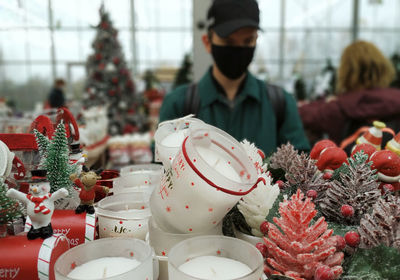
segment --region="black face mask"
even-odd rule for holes
[[[224,76],[232,80],[238,79],[242,75],[244,74],[252,60],[254,55],[255,47],[248,47],[226,46],[220,46],[212,44],[212,55],[217,66]]]

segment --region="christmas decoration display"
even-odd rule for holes
[[[323,139],[325,140],[321,140],[315,143],[311,151],[310,152],[310,158],[316,160],[318,159],[321,153],[325,148],[332,147],[337,147],[337,145],[332,141],[328,139]]]
[[[323,215],[329,220],[344,224],[358,225],[362,216],[368,212],[380,196],[379,186],[375,170],[371,170],[371,162],[367,162],[369,156],[361,152],[354,155],[354,158],[349,158],[349,163],[344,165],[338,173],[334,177],[338,179],[330,182],[330,187],[323,193],[321,198],[316,201]]]
[[[79,199],[80,197],[80,205],[75,209],[75,213],[78,214],[85,212],[93,215],[95,211],[93,206],[96,192],[102,192],[106,194],[109,192],[109,188],[97,185],[97,180],[102,179],[99,175],[102,171],[89,171],[85,166],[78,179],[78,175],[74,173],[70,175],[70,179],[80,190]]]
[[[0,238],[0,279],[11,280],[42,280],[44,279],[55,280],[54,266],[57,259],[65,252],[69,249],[69,244],[67,239],[64,235],[56,234],[46,239],[27,240],[25,233],[24,235],[12,236],[8,236],[4,238]]]
[[[340,167],[347,159],[347,155],[345,151],[342,149],[338,147],[328,147],[323,150],[320,154],[316,163],[316,165],[320,171],[328,172],[332,172],[336,169]]]
[[[6,225],[6,224],[15,220],[22,216],[22,211],[20,204],[15,200],[6,196],[6,192],[8,191],[8,188],[4,181],[4,178],[0,178],[0,226],[2,225]]]
[[[386,150],[390,150],[390,151],[394,152],[400,156],[400,132],[399,132],[389,141],[387,143],[385,147]]]
[[[279,194],[280,190],[277,184],[272,184],[272,179],[269,175],[265,174],[261,176],[265,179],[266,185],[260,184],[256,189],[245,196],[240,200],[237,206],[238,209],[244,217],[247,223],[251,229],[251,234],[262,238],[263,234],[260,230],[260,226],[264,221]]]
[[[343,273],[342,262],[345,255],[337,249],[338,241],[341,237],[333,236],[333,230],[329,229],[323,216],[313,223],[312,222],[317,213],[315,207],[310,198],[304,198],[304,194],[298,189],[296,194],[292,196],[290,200],[285,200],[281,203],[279,208],[280,218],[274,218],[274,223],[268,223],[268,236],[263,238],[267,248],[267,256],[264,268],[264,272],[269,276],[275,274],[288,276],[297,279],[336,279]]]
[[[373,210],[371,214],[366,214],[361,220],[358,229],[360,236],[360,248],[371,248],[376,247],[382,244],[389,247],[393,247],[400,251],[400,197],[389,194],[381,198],[373,206]]]
[[[93,241],[96,236],[96,219],[95,215],[86,213],[78,215],[75,214],[74,210],[60,210],[56,209],[53,214],[51,219],[51,223],[53,230],[54,234],[63,234],[68,238],[69,244],[71,248],[87,242]],[[25,223],[25,227],[24,231],[29,232],[32,226],[32,223],[28,215]]]
[[[84,154],[82,153],[82,149],[80,148],[80,144],[79,142],[75,142],[70,145],[69,163],[71,166],[71,173],[75,173],[78,175],[80,174],[82,170],[82,166],[83,166],[86,160],[86,154]]]
[[[34,129],[34,132],[35,138],[38,148],[40,158],[40,162],[38,166],[38,168],[45,168],[45,163],[48,151],[48,149],[50,142],[49,138],[39,132],[38,130]]]
[[[382,129],[386,127],[385,123],[377,121],[373,121],[373,126],[356,140],[356,144],[368,143],[369,144],[373,145],[377,150],[381,150],[382,134]]]
[[[173,89],[181,85],[187,84],[192,82],[193,78],[192,67],[193,64],[191,58],[189,54],[185,54],[184,58],[180,67],[176,74],[173,85]]]
[[[69,176],[76,166],[69,164],[69,151],[64,124],[61,121],[57,126],[56,130],[53,137],[49,142],[44,139],[43,134],[41,137],[39,132],[35,130],[36,139],[38,139],[38,143],[39,151],[44,159],[44,166],[47,171],[47,177],[50,183],[52,193],[59,189],[64,188],[72,193],[72,185],[69,180]]]
[[[391,184],[394,190],[395,191],[400,190],[400,157],[394,152],[388,150],[376,151],[370,158],[370,161],[373,162],[371,168],[376,169],[378,178],[381,183],[379,188],[382,189],[385,184]]]
[[[122,134],[126,126],[132,123],[131,119],[135,104],[134,85],[132,80],[123,55],[121,46],[117,39],[118,32],[114,27],[103,5],[100,7],[100,22],[96,27],[97,33],[92,45],[95,53],[89,56],[86,65],[87,72],[86,89],[87,94],[84,100],[84,107],[89,108],[95,106],[107,104],[108,108],[108,115],[110,122],[108,128],[111,135]]]
[[[50,193],[50,185],[45,178],[46,172],[45,170],[32,170],[32,181],[30,184],[30,193],[28,194],[23,193],[14,189],[9,189],[6,194],[8,197],[17,199],[26,204],[27,209],[27,213],[32,222],[32,227],[27,236],[31,240],[40,237],[44,239],[52,236],[53,232],[51,225],[51,217],[54,211],[54,201],[67,196],[68,192],[65,188],[61,188],[54,193]]]

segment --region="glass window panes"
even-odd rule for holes
[[[37,60],[49,62],[50,60],[51,54],[50,56],[51,45],[50,32],[46,29],[34,29],[26,31],[28,35],[29,49],[29,56],[30,60],[34,60],[35,61]]]
[[[25,30],[21,30],[17,30],[7,31],[1,31],[0,42],[0,48],[2,51],[3,57],[5,61],[13,61],[24,60],[26,59],[27,39],[27,35]]]

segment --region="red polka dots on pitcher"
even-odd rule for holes
[[[148,184],[148,181],[146,179],[145,184]]]
[[[221,255],[221,251],[219,250],[218,249],[216,253],[218,254],[216,255]]]
[[[231,149],[234,150],[234,147],[232,145]]]
[[[141,227],[141,224],[137,225],[140,227]]]
[[[167,206],[166,209],[167,212],[171,212],[171,207]]]
[[[166,252],[164,251],[162,251],[162,256],[166,256]]]
[[[193,162],[196,162],[196,159],[194,157]]]
[[[188,209],[189,209],[189,205],[186,205],[185,208]]]
[[[191,182],[191,186],[194,186],[195,185],[194,182]]]
[[[192,228],[187,229],[190,231],[188,232],[192,232]]]
[[[145,206],[141,206],[142,211],[144,208],[145,210]]]
[[[72,262],[70,266],[71,270],[75,269],[77,265],[76,264],[75,262]]]
[[[130,256],[133,257],[134,256],[134,252],[130,252]]]
[[[209,208],[208,211],[211,212],[213,211],[213,208]]]
[[[119,224],[123,224],[123,221],[119,221]]]
[[[106,231],[106,228],[103,228],[104,231]]]
[[[216,224],[218,222],[214,221],[213,220],[212,224]]]

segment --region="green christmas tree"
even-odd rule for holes
[[[189,54],[186,54],[180,68],[177,73],[174,81],[173,88],[175,88],[181,85],[186,84],[192,82],[193,78],[192,69],[192,63],[191,58]]]
[[[0,225],[2,224],[6,224],[9,222],[13,221],[22,216],[21,208],[19,203],[15,200],[7,197],[6,193],[8,189],[7,185],[4,183],[4,179],[0,177]]]
[[[39,167],[41,168],[43,167],[44,169],[45,160],[50,141],[48,138],[35,129],[34,132],[35,137],[38,148],[40,159]]]
[[[55,133],[47,148],[47,153],[45,157],[44,166],[47,171],[47,177],[50,183],[51,187],[51,193],[63,187],[70,191],[72,187],[72,184],[69,178],[73,168],[69,164],[69,152],[65,129],[63,122],[60,122],[57,126]]]

